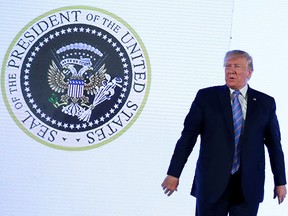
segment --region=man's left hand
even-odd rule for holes
[[[278,198],[278,203],[281,204],[284,200],[286,196],[287,192],[286,190],[286,186],[284,185],[280,185],[282,186],[275,186],[274,191],[274,200],[277,196]]]

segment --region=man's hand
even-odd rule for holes
[[[274,200],[277,196],[278,198],[278,203],[281,204],[284,200],[286,196],[287,192],[286,190],[286,186],[284,185],[280,185],[282,186],[275,186],[274,191]]]
[[[161,185],[163,189],[165,194],[167,194],[167,196],[169,196],[175,191],[177,191],[177,188],[179,184],[179,179],[175,177],[168,175],[164,180],[162,184]]]

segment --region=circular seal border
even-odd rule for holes
[[[25,26],[21,30],[14,38],[10,44],[5,54],[2,66],[1,74],[3,78],[1,80],[1,87],[3,100],[10,115],[14,121],[18,126],[23,131],[29,136],[36,141],[47,146],[57,149],[74,151],[87,150],[97,148],[111,142],[120,136],[127,131],[138,118],[142,112],[147,101],[150,89],[151,79],[151,67],[147,51],[141,39],[134,29],[125,21],[121,18],[114,14],[106,10],[94,7],[79,5],[81,6],[71,6],[58,8],[47,12],[37,17],[31,21]],[[111,17],[116,20],[128,29],[133,35],[136,39],[140,46],[146,63],[146,74],[147,72],[146,81],[145,93],[140,105],[132,120],[118,133],[113,136],[108,138],[102,142],[90,145],[79,147],[72,147],[62,146],[50,143],[36,136],[23,126],[14,113],[12,109],[8,100],[7,93],[5,86],[6,79],[4,79],[6,72],[7,63],[11,53],[15,45],[20,38],[28,29],[30,27],[38,21],[50,15],[66,10],[70,10],[72,9],[89,10],[102,13],[103,14]]]

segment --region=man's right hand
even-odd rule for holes
[[[162,184],[161,185],[163,189],[165,194],[167,194],[167,196],[169,196],[175,191],[177,191],[177,188],[179,184],[179,178],[178,178],[168,175],[164,180]]]

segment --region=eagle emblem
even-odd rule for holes
[[[80,56],[80,58],[65,58],[57,64],[53,59],[49,66],[48,75],[48,84],[53,92],[49,100],[53,105],[56,108],[62,107],[62,112],[68,115],[78,117],[79,120],[89,122],[92,110],[98,105],[106,100],[110,100],[115,92],[115,87],[123,87],[119,84],[123,81],[120,77],[111,78],[106,69],[105,64],[103,64],[97,69],[93,66],[90,58],[85,58]],[[91,50],[99,55],[102,55],[100,51],[86,44],[70,44],[69,46],[63,47],[56,52],[59,53],[73,49],[86,49]],[[94,96],[94,100],[90,102],[88,96]],[[60,99],[56,96],[60,94],[61,95]]]

